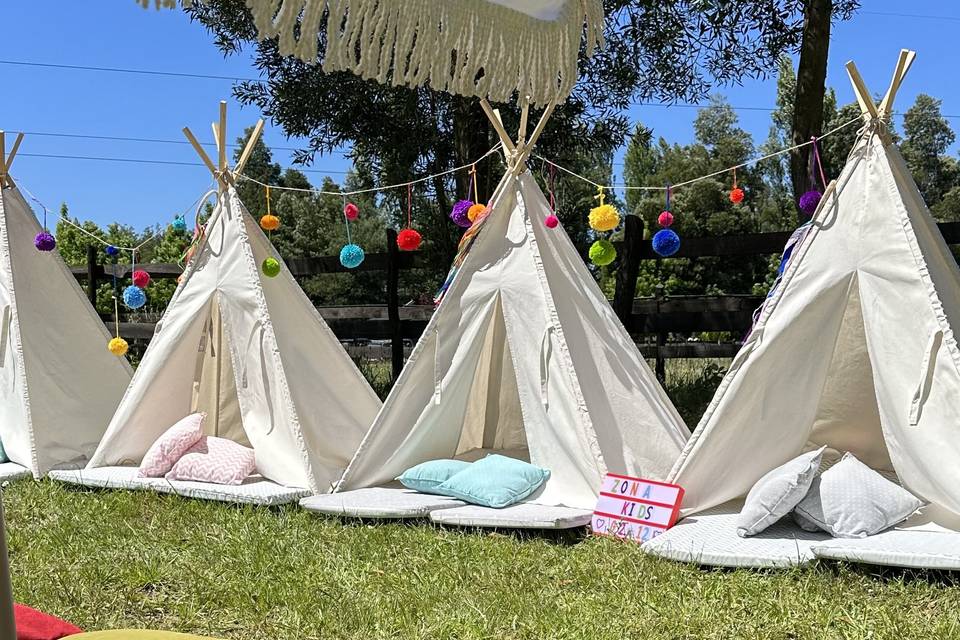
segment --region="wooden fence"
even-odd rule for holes
[[[753,311],[763,302],[763,297],[751,295],[634,297],[641,263],[645,260],[661,260],[643,238],[643,223],[634,216],[626,216],[624,241],[619,244],[615,296],[611,303],[618,316],[636,340],[644,356],[655,360],[657,376],[665,380],[665,360],[673,358],[732,358],[740,347],[739,340],[751,325]],[[399,272],[423,266],[419,252],[399,252],[396,243],[396,230],[387,230],[387,252],[367,254],[363,263],[355,270],[344,269],[337,256],[298,258],[286,261],[291,273],[296,277],[356,271],[386,271],[385,305],[338,307],[320,307],[319,311],[336,335],[344,342],[387,341],[390,347],[392,371],[395,380],[403,366],[406,346],[420,338],[433,311],[431,306],[401,306],[399,299]],[[675,258],[772,255],[781,253],[791,231],[684,239]],[[106,279],[129,277],[130,265],[98,264],[96,247],[90,246],[87,267],[72,268],[74,275],[85,280],[91,301],[95,302],[98,283]],[[733,333],[734,340],[718,343],[668,341],[671,334],[696,334],[703,332]],[[148,339],[153,336],[154,322],[120,322],[120,334],[129,339]],[[146,270],[154,278],[178,278],[183,268],[174,264],[142,264],[137,267]],[[948,244],[960,244],[960,222],[939,223],[940,230]]]

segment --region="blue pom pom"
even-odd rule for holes
[[[187,227],[185,219],[183,215],[177,215],[172,223],[172,226],[175,231],[181,232],[186,231]]]
[[[107,255],[112,256],[117,256],[119,253],[119,249],[113,245],[109,245],[106,247],[106,251]]]
[[[659,256],[666,257],[673,255],[679,250],[680,244],[680,238],[672,229],[662,229],[654,235],[652,242],[653,249]]]
[[[350,269],[358,267],[363,261],[365,257],[363,249],[359,246],[355,244],[347,244],[341,249],[340,256],[340,261],[343,266]]]
[[[143,307],[146,302],[146,294],[141,288],[134,285],[130,285],[125,288],[123,292],[123,301],[126,306],[132,309],[137,309]]]

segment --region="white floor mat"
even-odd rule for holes
[[[641,549],[650,554],[674,560],[714,566],[737,567],[785,567],[802,565],[814,560],[813,546],[831,538],[827,533],[808,533],[797,527],[789,515],[757,536],[742,538],[736,534],[736,522],[742,503],[737,500],[686,518],[664,533],[643,545]]]
[[[16,463],[10,462],[0,463],[0,482],[8,482],[31,476],[30,470]]]
[[[309,496],[300,501],[300,506],[308,511],[334,516],[379,519],[405,519],[426,518],[431,512],[460,506],[466,504],[453,498],[422,493],[399,487],[373,487],[329,494]]]
[[[566,529],[580,527],[589,524],[592,515],[591,511],[560,506],[549,506],[530,503],[521,503],[500,509],[496,509],[473,505],[469,505],[432,512],[429,519],[439,524],[469,527],[485,527],[511,529],[523,528],[542,529]]]
[[[163,478],[139,478],[137,467],[120,467],[51,471],[49,477],[55,480],[88,487],[139,490],[152,490],[164,493],[171,493],[187,497],[235,503],[272,506],[294,502],[302,497],[310,494],[310,490],[286,487],[265,479],[260,476],[253,476],[240,485],[221,485],[209,483],[186,481],[170,481]]]

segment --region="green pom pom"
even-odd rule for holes
[[[267,257],[263,262],[261,266],[264,275],[271,278],[276,277],[281,271],[280,263],[275,259],[271,257]]]
[[[606,240],[597,240],[591,246],[589,250],[589,258],[596,266],[607,266],[615,260],[617,253],[613,244]]]

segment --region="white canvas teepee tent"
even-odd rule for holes
[[[37,251],[33,238],[43,230],[8,172],[23,135],[19,136],[9,156],[5,155],[4,135],[0,131],[0,317],[0,439],[10,461],[31,471],[38,479],[57,466],[81,466],[92,453],[133,374],[126,359],[113,356],[105,347],[111,336],[58,253]]]
[[[529,141],[515,145],[501,133],[508,152],[509,169],[490,202],[490,212],[461,266],[392,391],[337,488],[347,490],[389,483],[408,467],[432,459],[497,452],[525,459],[552,472],[544,490],[531,502],[589,509],[594,506],[602,477],[607,471],[657,478],[664,478],[689,433],[563,230],[546,228],[542,221],[551,209],[523,161],[550,113],[546,113]],[[490,118],[501,132],[498,118]]]
[[[205,227],[204,238],[187,266],[184,276],[160,323],[128,390],[88,467],[138,464],[149,447],[170,425],[191,412],[206,411],[205,432],[232,439],[255,449],[258,472],[267,479],[285,486],[326,492],[339,477],[381,404],[378,398],[284,265],[276,278],[265,277],[258,268],[267,257],[279,258],[261,229],[242,205],[232,184],[257,140],[261,122],[250,140],[234,173],[226,165],[226,149],[220,144],[220,164],[214,175],[222,182],[216,206]],[[225,140],[225,103],[221,103],[220,143]],[[212,167],[204,152],[201,157]]]
[[[909,491],[934,505],[960,514],[960,353],[952,326],[960,322],[960,272],[890,135],[888,125],[896,93],[914,57],[913,52],[903,51],[886,97],[876,106],[851,62],[847,66],[867,123],[839,178],[829,186],[803,240],[796,246],[779,285],[762,310],[753,329],[669,478],[685,488],[684,515],[689,515],[744,495],[762,475],[807,449],[827,444],[836,454],[849,451],[876,470],[894,472]]]

